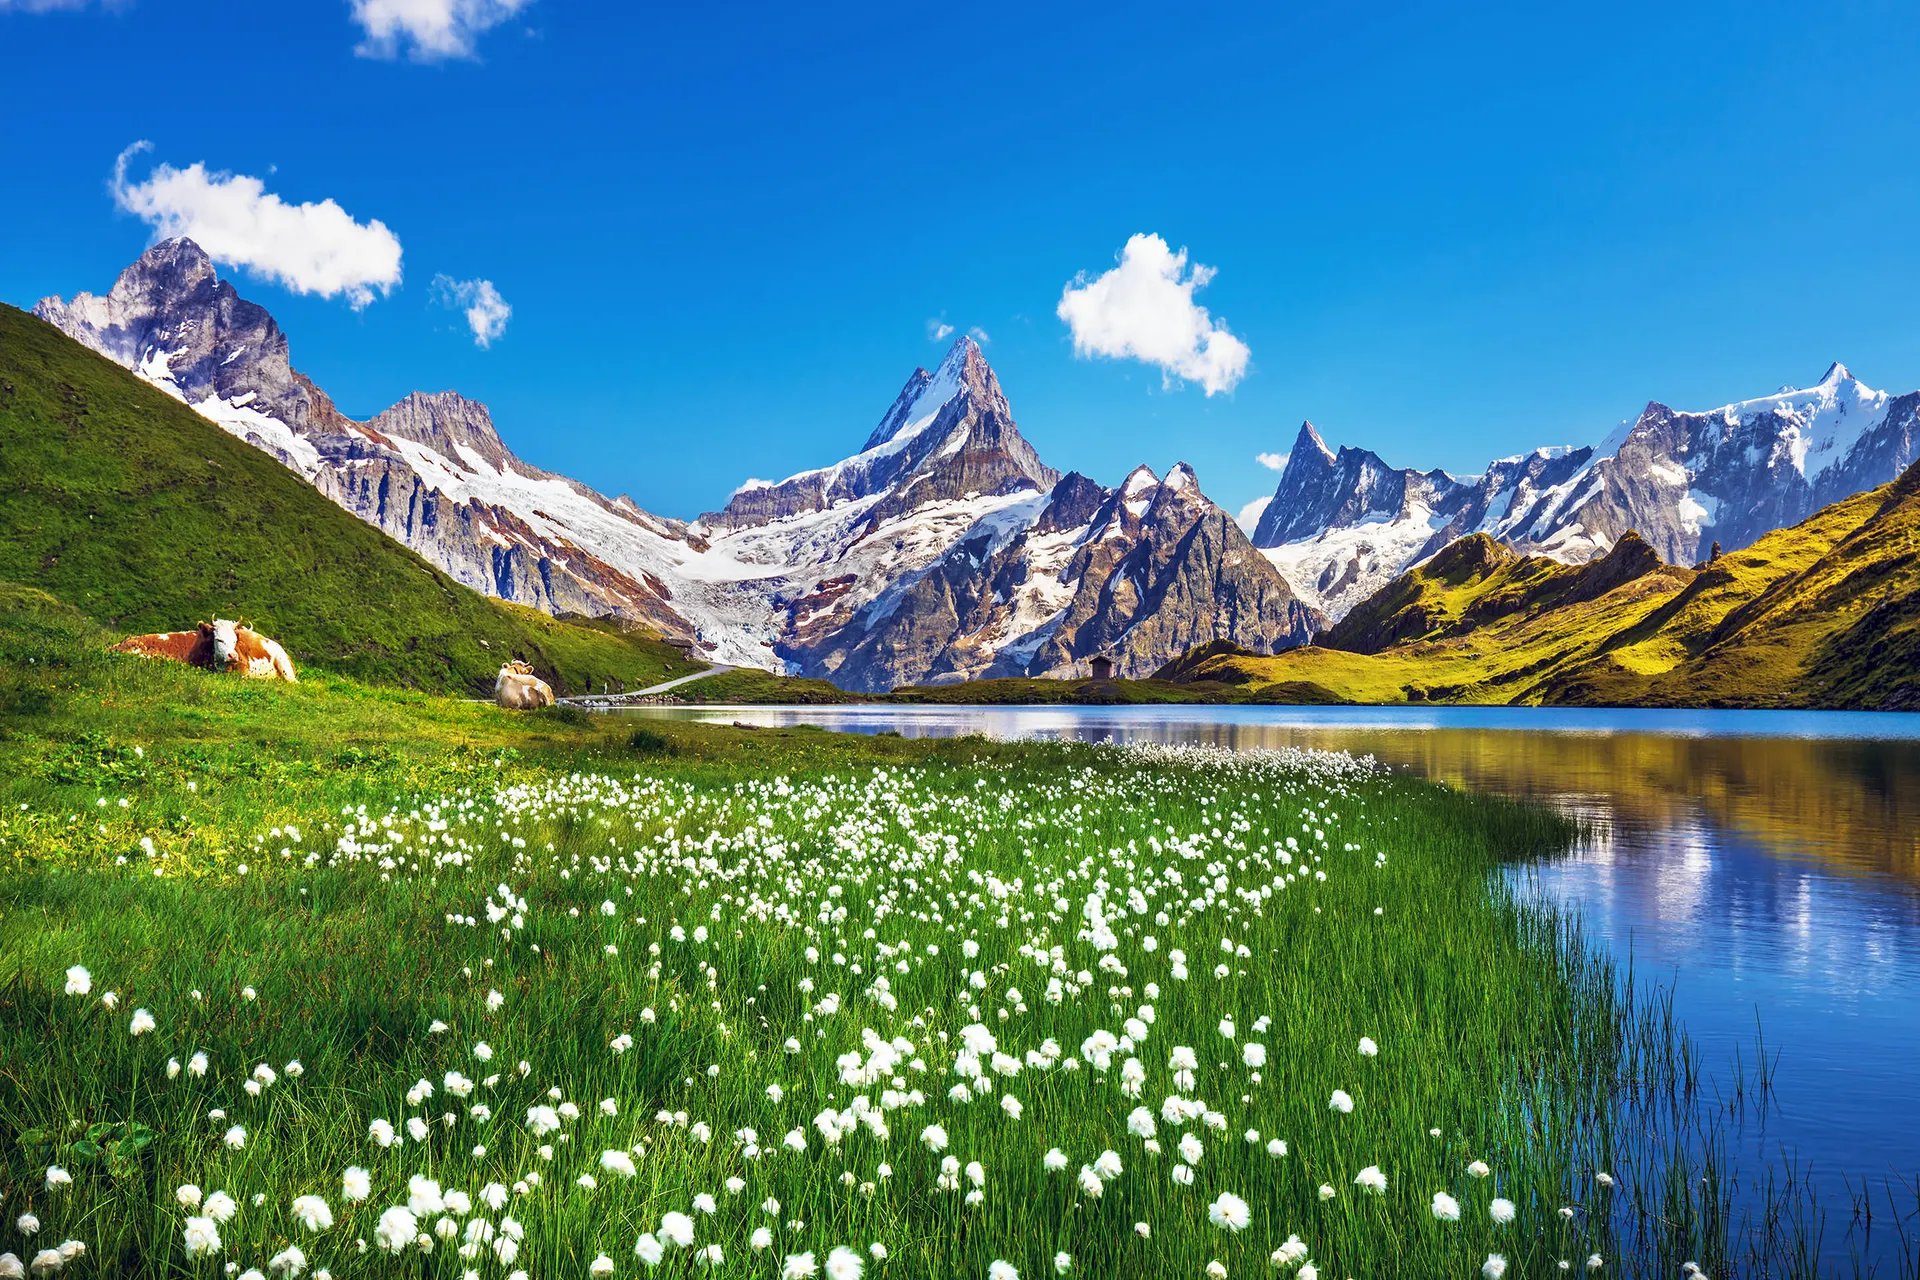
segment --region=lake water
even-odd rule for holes
[[[1747,1108],[1728,1136],[1737,1171],[1746,1169],[1735,1205],[1754,1203],[1761,1163],[1806,1175],[1827,1218],[1819,1249],[1826,1267],[1851,1275],[1857,1262],[1890,1276],[1920,1275],[1920,1035],[1920,714],[1693,712],[1460,708],[1040,707],[640,707],[625,715],[930,736],[982,733],[995,737],[1201,744],[1240,749],[1298,746],[1350,751],[1455,787],[1535,798],[1581,817],[1592,833],[1570,856],[1511,873],[1517,887],[1578,908],[1590,937],[1670,992],[1677,1017],[1700,1048],[1709,1090],[1729,1095],[1735,1074],[1752,1075],[1759,1031],[1774,1069],[1768,1106]],[[1854,1207],[1864,1188],[1874,1213],[1872,1225]]]

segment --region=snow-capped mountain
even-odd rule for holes
[[[916,370],[856,455],[776,483],[748,482],[721,509],[686,525],[522,461],[505,445],[484,406],[449,392],[411,395],[367,422],[352,421],[289,363],[287,339],[267,311],[240,298],[198,247],[184,238],[157,244],[124,272],[108,295],[42,300],[35,314],[281,460],[331,498],[475,589],[551,611],[628,617],[689,640],[715,660],[825,677],[870,691],[969,674],[1083,674],[1095,653],[1112,656],[1124,674],[1143,674],[1205,639],[1224,638],[1262,652],[1306,639],[1325,620],[1305,606],[1181,465],[1162,482],[1142,467],[1115,491],[1046,466],[1016,428],[1007,400],[977,344],[963,337],[935,371]]]
[[[1743,548],[1770,531],[1796,523],[1824,505],[1895,478],[1914,460],[1918,392],[1896,397],[1866,388],[1835,363],[1818,384],[1698,413],[1678,412],[1654,401],[1595,448],[1541,450],[1495,461],[1478,477],[1393,469],[1368,450],[1329,450],[1310,423],[1303,425],[1274,495],[1263,511],[1253,539],[1304,600],[1337,619],[1394,578],[1467,533],[1484,532],[1522,551],[1580,563],[1606,552],[1631,529],[1671,563],[1692,564],[1707,558],[1715,541],[1726,551]]]

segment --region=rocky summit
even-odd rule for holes
[[[1681,412],[1654,401],[1596,447],[1542,449],[1494,461],[1477,477],[1392,468],[1369,450],[1347,447],[1332,452],[1310,422],[1302,426],[1279,483],[1252,538],[1305,600],[1337,620],[1397,577],[1462,537],[1481,532],[1522,552],[1578,563],[1603,555],[1633,531],[1668,563],[1688,565],[1706,560],[1717,542],[1724,552],[1739,549],[1844,497],[1891,481],[1915,460],[1915,424],[1920,392],[1897,396],[1867,388],[1836,362],[1817,384],[1701,412]]]
[[[1017,429],[1008,400],[979,345],[962,337],[935,370],[915,370],[854,455],[775,483],[751,481],[695,523],[665,519],[522,460],[506,445],[485,406],[450,392],[411,394],[367,421],[351,420],[290,363],[288,339],[264,309],[241,298],[196,244],[182,238],[157,244],[123,272],[107,295],[42,300],[35,314],[280,460],[331,499],[476,590],[552,612],[613,616],[645,623],[719,661],[826,678],[865,692],[980,675],[1086,675],[1093,656],[1111,657],[1121,675],[1145,674],[1195,644],[1220,638],[1262,654],[1305,641],[1326,619],[1306,605],[1181,464],[1161,480],[1143,466],[1116,489],[1047,466]]]

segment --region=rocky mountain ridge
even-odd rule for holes
[[[551,611],[620,616],[647,623],[721,661],[828,678],[861,691],[972,674],[1084,674],[1091,656],[1107,653],[1125,673],[1144,673],[1199,640],[1219,635],[1261,653],[1305,640],[1321,622],[1180,465],[1162,482],[1143,469],[1114,491],[1046,466],[1016,428],[1008,402],[977,343],[963,337],[934,371],[916,370],[856,455],[774,484],[751,482],[692,525],[663,518],[515,457],[482,405],[452,393],[412,394],[367,422],[352,421],[290,364],[287,340],[266,310],[242,299],[197,246],[185,239],[158,243],[122,274],[108,295],[42,300],[34,314],[145,378],[295,470],[328,497],[477,590]]]
[[[1371,451],[1346,447],[1330,451],[1310,422],[1304,425],[1252,538],[1305,600],[1337,619],[1399,575],[1462,537],[1481,532],[1524,553],[1577,563],[1603,555],[1632,530],[1669,563],[1693,564],[1706,559],[1714,543],[1731,552],[1847,496],[1891,481],[1913,462],[1920,392],[1897,396],[1867,388],[1836,362],[1817,384],[1697,413],[1681,412],[1654,401],[1595,448],[1545,449],[1496,461],[1474,478],[1392,468]]]

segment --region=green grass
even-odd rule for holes
[[[603,1251],[623,1276],[642,1274],[634,1241],[710,1193],[719,1213],[698,1218],[698,1244],[720,1244],[727,1274],[774,1275],[787,1254],[859,1248],[871,1277],[984,1276],[994,1258],[1041,1278],[1064,1251],[1079,1275],[1273,1275],[1267,1256],[1297,1232],[1324,1275],[1474,1275],[1490,1251],[1530,1276],[1598,1250],[1615,1266],[1609,1196],[1592,1175],[1615,1167],[1614,1088],[1627,1021],[1609,969],[1586,952],[1570,922],[1508,896],[1495,869],[1564,846],[1571,831],[1554,814],[1316,759],[877,738],[529,715],[333,678],[287,688],[103,654],[92,625],[56,602],[18,593],[0,603],[0,639],[41,659],[8,678],[0,783],[0,1252],[82,1240],[101,1272],[209,1277],[226,1264],[261,1268],[292,1243],[336,1275],[578,1275]],[[489,1182],[517,1188],[506,1207],[459,1216],[525,1224],[515,1262],[458,1259],[453,1243],[401,1259],[357,1250],[416,1174],[475,1195]],[[973,1103],[951,1102],[963,1029],[978,1022],[1016,1059],[1053,1040],[1060,1060],[1001,1076]],[[186,1258],[178,1185],[237,1199],[217,1257]],[[814,1118],[893,1089],[886,1139],[865,1128],[829,1148]],[[841,1054],[873,1052],[866,1028],[913,1047],[872,1084],[843,1082]],[[1152,1007],[1143,1042],[1094,1071],[1085,1041]],[[941,1154],[984,1166],[983,1202],[940,1188]],[[542,1137],[526,1121],[552,1088],[584,1114]],[[1253,1222],[1238,1234],[1211,1225],[1206,1208],[1225,1192],[1246,1199]],[[292,1221],[294,1196],[324,1196],[337,1224],[312,1235]],[[369,1122],[429,1120],[424,1139],[381,1149]],[[1096,1199],[1075,1175],[1107,1149],[1125,1166]],[[1224,1127],[1161,1118],[1168,1095],[1202,1099]],[[372,1171],[372,1199],[344,1200],[340,1176],[350,1164]],[[1202,1139],[1192,1186],[1175,1182],[1178,1141]],[[1137,1106],[1154,1112],[1159,1154],[1126,1129]],[[1444,1189],[1466,1207],[1461,1223],[1438,1223],[1427,1206]],[[632,1179],[599,1168],[601,1152],[638,1148]],[[1114,949],[1095,944],[1085,907],[1103,901]],[[1715,1262],[1681,1219],[1673,1248]],[[64,994],[65,970],[89,968],[92,994]],[[253,1097],[241,1085],[264,1061],[278,1077]],[[1177,1046],[1196,1051],[1195,1081],[1169,1066]],[[1354,1185],[1370,1164],[1388,1176],[1380,1197]],[[470,1098],[448,1098],[448,1071],[479,1081]],[[1139,1058],[1144,1096],[1126,1095],[1124,1063]],[[1487,1217],[1496,1194],[1517,1204],[1510,1226]],[[937,1155],[919,1137],[937,1122],[952,1145]],[[31,1242],[13,1224],[22,1211],[44,1222]],[[1269,1051],[1258,1071],[1241,1056],[1250,1040]],[[1064,1174],[1042,1167],[1054,1146],[1070,1157]],[[1351,1115],[1328,1108],[1335,1088],[1353,1095]],[[208,1075],[168,1071],[207,1053]],[[682,1250],[661,1271],[696,1273]],[[54,1163],[76,1181],[49,1191]],[[157,1027],[130,1035],[136,1008]]]
[[[487,689],[505,657],[524,656],[564,693],[597,690],[610,679],[635,688],[686,670],[688,660],[650,633],[560,622],[538,611],[482,597],[335,505],[268,455],[230,436],[183,405],[27,314],[0,304],[0,561],[0,579],[44,590],[122,635],[183,628],[213,616],[243,618],[286,645],[299,668],[442,691]]]
[[[1409,571],[1357,608],[1320,644],[1267,657],[1227,651],[1199,651],[1167,669],[1176,681],[1228,691],[1222,701],[1277,696],[1300,701],[1303,686],[1347,702],[1920,709],[1920,465],[1892,484],[1844,500],[1700,569],[1607,559],[1576,567],[1516,554],[1481,535],[1461,540],[1426,565]]]

